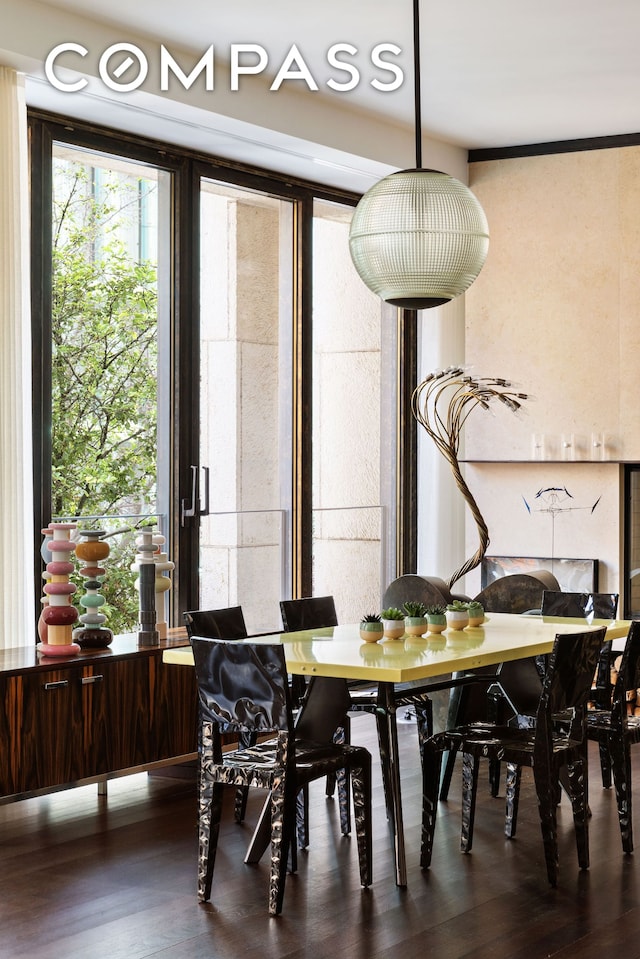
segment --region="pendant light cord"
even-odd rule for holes
[[[415,138],[416,160],[416,169],[422,168],[422,142],[421,119],[421,88],[420,65],[420,40],[419,17],[419,0],[413,0],[413,34],[414,56],[414,95],[415,117]]]

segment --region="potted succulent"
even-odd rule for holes
[[[455,630],[460,630],[465,628],[469,623],[468,603],[460,600],[456,600],[446,606],[446,618],[448,627]]]
[[[435,605],[428,605],[425,610],[425,614],[427,618],[428,632],[432,634],[437,634],[443,632],[447,626],[447,622],[445,612],[445,606],[437,604]]]
[[[468,603],[469,626],[480,626],[484,621],[485,617],[484,608],[480,602],[476,601],[472,601]]]
[[[384,636],[391,639],[398,639],[404,636],[405,631],[404,618],[404,613],[399,609],[395,607],[391,607],[381,611],[380,615],[383,623],[384,631]]]
[[[360,637],[367,643],[373,643],[377,642],[382,638],[384,629],[380,614],[366,614],[362,619],[360,623]]]
[[[415,636],[423,636],[427,630],[428,626],[426,615],[426,607],[422,602],[406,601],[403,607],[405,614],[404,624],[406,633]]]

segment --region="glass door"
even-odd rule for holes
[[[292,407],[291,364],[293,281],[293,203],[269,195],[202,179],[200,194],[200,390],[199,463],[191,465],[193,500],[199,513],[199,599],[200,609],[242,605],[249,633],[280,628],[279,601],[290,591],[290,520],[292,473],[291,432]]]

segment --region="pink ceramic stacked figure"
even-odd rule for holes
[[[46,533],[53,534],[47,545],[52,558],[46,567],[47,581],[43,589],[48,600],[42,611],[42,618],[46,627],[46,640],[37,645],[38,652],[46,656],[68,656],[79,652],[80,648],[73,640],[72,634],[74,625],[78,618],[78,611],[70,601],[77,588],[68,578],[76,567],[71,560],[76,545],[71,540],[71,531],[76,528],[76,523],[50,523]]]

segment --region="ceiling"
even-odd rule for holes
[[[640,132],[640,0],[546,0],[528,3],[511,0],[445,0],[421,0],[422,132],[453,146],[478,149]],[[290,0],[182,0],[43,0],[43,5],[76,13],[111,27],[201,55],[211,43],[216,49],[216,69],[232,43],[259,43],[269,54],[269,70],[275,75],[292,43],[296,44],[319,88],[315,98],[348,98],[350,108],[388,117],[389,122],[412,127],[414,115],[412,68],[412,0],[325,0],[320,4]],[[404,51],[397,59],[405,71],[406,81],[397,92],[379,93],[369,83],[377,75],[369,60],[369,51],[380,42],[395,43]],[[359,49],[356,61],[362,69],[359,85],[349,93],[332,93],[326,86],[327,78],[346,79],[327,63],[327,51],[334,43],[351,43]],[[71,38],[51,37],[53,43]]]
[[[507,0],[449,0],[445,3],[422,0],[420,14],[424,130],[446,141],[471,148],[488,147],[636,132],[640,129],[640,3],[636,0],[542,0],[532,4]],[[89,17],[201,52],[210,41],[220,50],[232,43],[258,43],[265,47],[275,68],[295,41],[319,85],[331,74],[325,52],[335,42],[350,42],[364,52],[380,42],[396,42],[409,55],[412,45],[411,0],[324,0],[320,5],[294,0],[235,0],[225,3],[214,0],[108,0],[47,0],[48,5],[68,9]],[[411,85],[405,84],[398,96],[378,93],[363,79],[349,97],[364,109],[412,119],[413,106]]]

